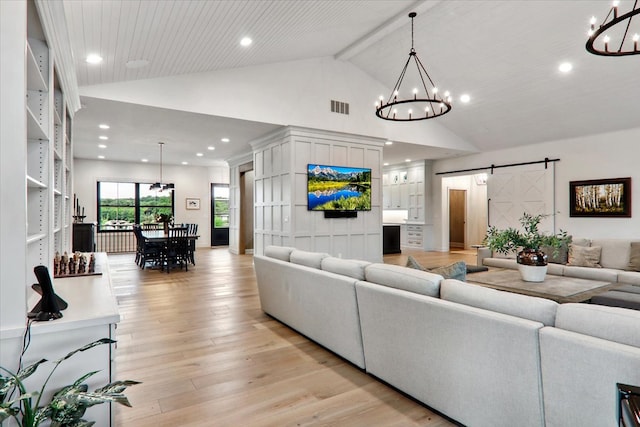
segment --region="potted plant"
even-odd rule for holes
[[[537,282],[543,282],[547,269],[547,256],[540,248],[545,247],[552,247],[556,253],[562,245],[568,245],[570,238],[565,231],[555,234],[543,234],[538,229],[539,224],[547,215],[540,214],[532,215],[525,212],[519,220],[523,231],[511,227],[504,230],[499,230],[493,226],[488,229],[484,244],[494,251],[505,254],[519,250],[516,258],[519,270],[524,281]]]
[[[0,425],[4,420],[12,418],[21,427],[36,427],[49,419],[51,427],[90,427],[96,423],[82,419],[87,408],[105,402],[115,402],[127,406],[131,406],[123,391],[130,385],[139,384],[139,382],[129,380],[125,381],[116,381],[90,392],[84,382],[99,371],[90,372],[82,376],[73,383],[55,392],[47,404],[44,399],[45,390],[48,382],[60,364],[77,353],[85,351],[102,344],[111,344],[116,342],[107,338],[102,338],[73,351],[62,358],[55,361],[53,367],[38,391],[27,392],[24,380],[32,375],[40,366],[47,362],[46,358],[42,359],[14,373],[0,366]]]

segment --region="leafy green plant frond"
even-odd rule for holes
[[[556,255],[561,246],[568,243],[570,239],[566,231],[560,230],[560,233],[554,234],[544,234],[539,232],[538,227],[541,222],[547,215],[540,214],[534,215],[525,212],[520,219],[523,231],[510,227],[503,230],[499,230],[494,226],[489,227],[483,243],[494,251],[505,254],[520,248],[534,249],[538,250],[543,246],[548,246],[553,247]]]

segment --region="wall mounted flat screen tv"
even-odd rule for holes
[[[308,210],[325,211],[371,211],[371,168],[361,168],[312,164],[308,164],[308,179],[307,183],[308,201]]]

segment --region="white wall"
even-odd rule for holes
[[[561,159],[555,165],[555,205],[557,210],[556,219],[556,231],[562,229],[573,235],[595,238],[607,237],[616,238],[640,237],[640,137],[640,128],[632,129],[571,139],[551,141],[539,144],[490,152],[450,159],[437,160],[434,164],[433,173],[495,165],[542,160],[546,157]],[[632,177],[632,218],[573,218],[569,216],[569,181],[609,178]],[[432,200],[435,207],[434,212],[435,236],[434,249],[447,251],[444,235],[449,231],[443,227],[447,224],[443,216],[443,175],[435,175],[432,188]]]
[[[163,165],[163,181],[175,183],[175,222],[182,223],[197,223],[199,237],[197,245],[201,247],[210,246],[211,226],[211,183],[229,183],[229,171],[227,167],[204,167]],[[81,205],[85,207],[86,222],[97,221],[97,181],[134,182],[156,182],[159,177],[159,165],[148,164],[76,159],[74,163],[74,191]],[[185,198],[200,198],[200,210],[187,210],[185,206]]]

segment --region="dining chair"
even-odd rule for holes
[[[133,228],[134,235],[136,239],[136,262],[143,270],[148,262],[156,265],[160,264],[162,260],[162,253],[163,245],[160,243],[150,243],[142,234],[142,228],[137,223]]]
[[[195,261],[196,239],[193,237],[197,236],[198,224],[196,223],[190,223],[192,224],[187,224],[188,234],[191,237],[188,242],[188,259],[191,264],[195,266]]]
[[[166,243],[163,249],[162,262],[163,268],[167,268],[167,273],[169,273],[171,269],[178,266],[182,269],[184,265],[185,271],[188,271],[188,247],[187,228],[178,227],[180,228],[170,228]]]

